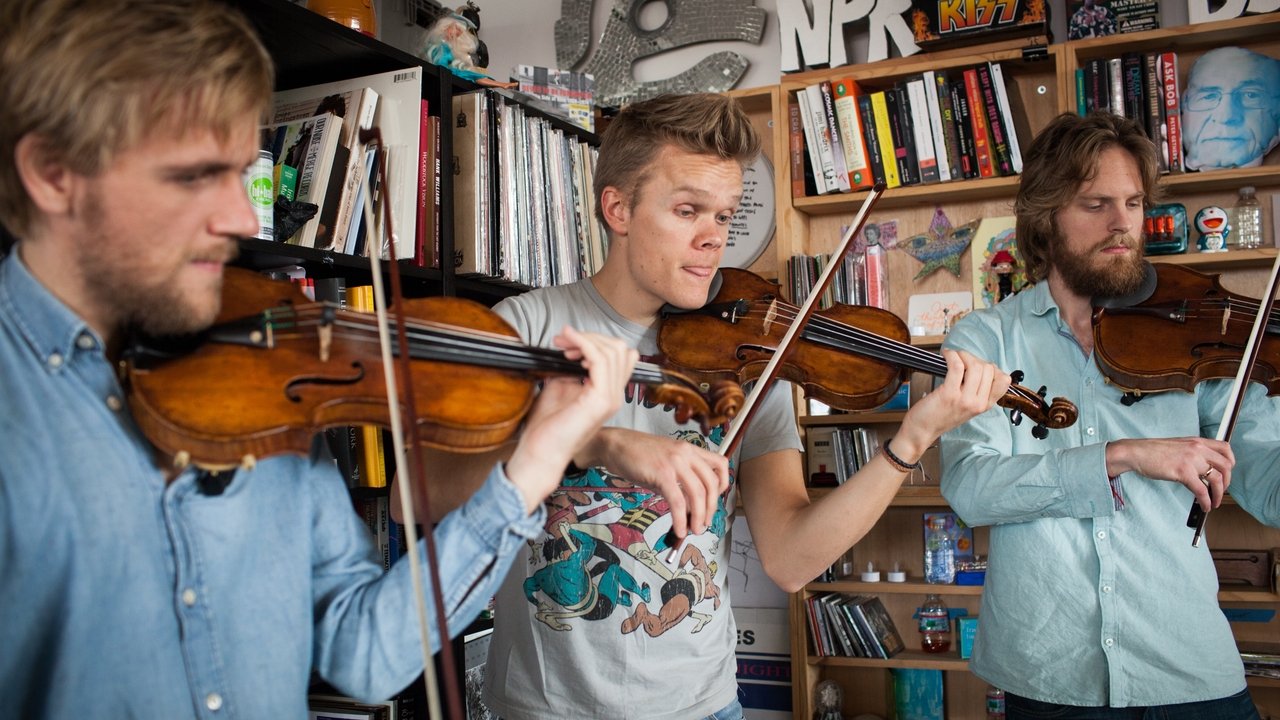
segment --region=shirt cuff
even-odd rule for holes
[[[512,541],[519,542],[537,537],[543,531],[546,512],[544,506],[539,505],[533,513],[526,513],[524,496],[508,478],[501,463],[496,463],[481,487],[462,507],[462,518],[474,534],[496,549],[505,550],[505,544]]]

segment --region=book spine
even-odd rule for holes
[[[949,148],[947,146],[947,138],[942,103],[942,99],[939,95],[936,74],[932,71],[925,71],[921,87],[930,122],[930,131],[934,146],[934,150],[937,161],[939,179],[944,182],[950,181],[952,177],[952,167]]]
[[[972,124],[964,80],[960,78],[949,82],[947,90],[951,101],[954,121],[953,126],[956,134],[959,169],[963,178],[971,179],[980,177],[972,135]]]
[[[819,146],[818,130],[815,126],[813,113],[809,94],[803,89],[799,89],[796,94],[801,114],[808,157],[812,171],[815,193],[819,195],[827,194],[831,189],[822,165],[821,154]]]
[[[1159,56],[1155,53],[1148,53],[1143,56],[1143,95],[1146,108],[1146,133],[1156,147],[1156,154],[1159,171],[1166,174],[1169,170],[1168,149],[1163,130],[1165,121],[1161,82],[1159,74]]]
[[[1122,117],[1125,117],[1125,105],[1124,76],[1121,58],[1110,58],[1106,62],[1109,96],[1108,106],[1111,112]]]
[[[918,163],[913,132],[909,126],[910,120],[910,113],[905,84],[900,83],[893,88],[885,92],[886,105],[890,122],[890,130],[899,174],[902,185],[912,185],[920,183]]]
[[[886,92],[878,91],[871,95],[871,101],[877,138],[881,152],[886,184],[888,188],[894,188],[902,185],[897,163],[894,144],[890,127],[890,121],[886,101]]]
[[[1020,124],[1014,113],[1023,113],[1023,108],[1015,106],[1012,100],[1016,96],[1016,86],[1011,90],[1007,85],[1001,63],[991,63],[992,83],[996,93],[996,99],[1000,108],[1002,120],[1005,127],[1012,169],[1015,174],[1021,174],[1023,167],[1019,135]]]
[[[840,137],[838,121],[835,112],[833,95],[830,82],[823,82],[818,85],[822,102],[825,125],[825,134],[831,146],[833,158],[834,172],[837,189],[841,192],[848,192],[852,189],[850,181],[845,151]]]
[[[1122,57],[1122,69],[1125,116],[1134,121],[1141,127],[1146,127],[1146,104],[1143,92],[1143,75],[1144,71],[1142,55],[1138,53],[1125,53]]]
[[[995,176],[996,172],[993,162],[986,112],[977,71],[974,67],[964,70],[964,78],[974,143],[974,150],[980,177],[987,178]]]
[[[1178,72],[1177,55],[1173,52],[1166,52],[1161,55],[1160,62],[1161,83],[1163,91],[1166,135],[1169,163],[1169,172],[1180,173],[1184,171],[1180,119],[1180,95],[1178,85]]]
[[[825,187],[824,193],[838,192],[840,187],[836,178],[835,161],[830,134],[827,126],[825,110],[820,88],[817,84],[804,88],[814,134],[815,143],[818,154],[815,166],[815,179],[821,174],[820,187]]]
[[[429,130],[429,109],[427,99],[422,99],[421,104],[421,112],[419,128],[419,147],[417,207],[415,234],[415,251],[413,261],[416,267],[433,267],[436,261],[433,242],[429,236],[430,208],[430,177],[432,173]]]
[[[803,123],[800,113],[800,107],[798,101],[793,97],[788,97],[788,123],[789,157],[792,194],[792,198],[801,198],[806,196],[805,157],[806,152]]]
[[[926,183],[939,182],[942,178],[942,165],[937,156],[937,146],[941,145],[941,133],[940,118],[930,105],[926,96],[923,78],[908,81],[907,88],[911,108],[912,128],[916,140],[917,161],[921,182]],[[938,137],[935,144],[935,126]]]
[[[990,141],[991,154],[996,176],[1006,176],[1014,174],[1008,138],[1008,129],[1004,123],[996,95],[990,64],[976,67],[982,95],[982,106],[985,112]]]
[[[1084,68],[1077,68],[1074,72],[1076,111],[1079,116],[1085,116],[1088,111],[1086,105],[1086,88],[1085,79],[1086,73]]]
[[[856,99],[858,113],[866,144],[868,162],[874,182],[883,183],[888,186],[881,146],[877,129],[871,96],[866,94],[859,94]]]
[[[857,107],[856,97],[861,94],[851,78],[834,82],[832,88],[835,98],[834,102],[841,139],[845,153],[851,188],[862,188],[871,187],[873,180],[868,158],[868,151],[861,121]]]

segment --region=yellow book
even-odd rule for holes
[[[876,126],[877,141],[881,149],[886,185],[889,189],[901,186],[901,182],[897,167],[895,149],[893,143],[888,112],[883,91],[878,91],[871,94],[872,109]]]
[[[360,485],[364,487],[385,487],[387,483],[382,431],[378,426],[360,425],[360,455],[358,460],[360,469]],[[361,286],[348,289],[350,308],[362,312],[373,313],[375,306],[373,300],[373,288],[369,286]]]

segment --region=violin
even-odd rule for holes
[[[948,369],[941,355],[912,346],[906,324],[890,311],[866,306],[839,305],[815,312],[778,374],[802,387],[806,395],[836,408],[853,411],[874,409],[888,401],[913,371],[942,377]],[[731,379],[741,384],[757,377],[773,355],[780,339],[796,316],[796,307],[782,301],[779,286],[750,272],[732,268],[720,268],[722,283],[706,306],[694,311],[664,313],[657,342],[665,364],[694,378],[709,382]],[[1060,397],[1046,403],[1044,387],[1038,393],[1014,384],[997,403],[1009,410],[1015,425],[1025,416],[1035,421],[1034,436],[1045,438],[1048,430],[1070,427],[1078,416],[1074,404]],[[1015,382],[1022,380],[1018,371]]]
[[[1092,318],[1095,360],[1108,381],[1135,397],[1168,390],[1191,391],[1202,380],[1236,377],[1261,302],[1255,299],[1229,292],[1220,284],[1219,277],[1168,263],[1149,264],[1148,281],[1136,300],[1109,300],[1095,308]],[[1269,395],[1280,393],[1280,318],[1270,309],[1258,348],[1259,353],[1249,378],[1264,385]]]
[[[140,339],[127,349],[124,363],[129,405],[145,437],[181,465],[191,463],[210,469],[226,469],[284,452],[307,453],[314,434],[329,427],[362,424],[389,426],[389,408],[374,315],[311,300],[289,281],[272,280],[248,269],[225,269],[222,310],[212,326],[202,333],[176,338]],[[479,303],[455,297],[433,297],[403,302],[413,375],[407,380],[398,372],[398,384],[420,387],[416,424],[421,444],[457,452],[479,452],[496,448],[512,437],[533,402],[538,379],[555,376],[586,376],[586,370],[558,350],[525,346],[504,319]],[[733,418],[744,395],[736,382],[716,382],[704,392],[696,381],[655,364],[639,363],[630,379],[645,386],[648,401],[674,407],[677,420],[697,420],[705,430]]]

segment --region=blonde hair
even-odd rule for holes
[[[4,0],[0,5],[0,149],[5,161],[0,164],[0,222],[17,238],[29,232],[36,212],[17,175],[13,152],[24,136],[37,135],[49,157],[82,175],[95,175],[109,166],[116,156],[159,130],[179,136],[190,126],[211,130],[223,141],[248,117],[264,120],[274,83],[271,58],[242,14],[215,0],[117,0],[109,2],[74,0]]]
[[[637,201],[638,190],[647,179],[650,166],[664,148],[670,145],[691,153],[712,155],[724,160],[733,159],[743,166],[753,161],[760,151],[761,139],[736,100],[720,94],[701,93],[684,95],[669,94],[628,105],[610,122],[603,135],[594,172],[594,191],[597,201],[597,217],[604,221],[601,198],[604,188],[612,186],[623,192],[632,208]]]
[[[1032,142],[1024,158],[1024,166],[1015,203],[1017,245],[1026,263],[1027,276],[1034,282],[1046,279],[1050,267],[1052,244],[1057,236],[1056,214],[1071,202],[1083,184],[1094,179],[1102,153],[1114,146],[1126,151],[1136,162],[1141,178],[1145,204],[1149,207],[1159,199],[1158,172],[1155,146],[1135,122],[1108,112],[1095,112],[1083,117],[1070,113],[1061,114],[1049,123]]]

